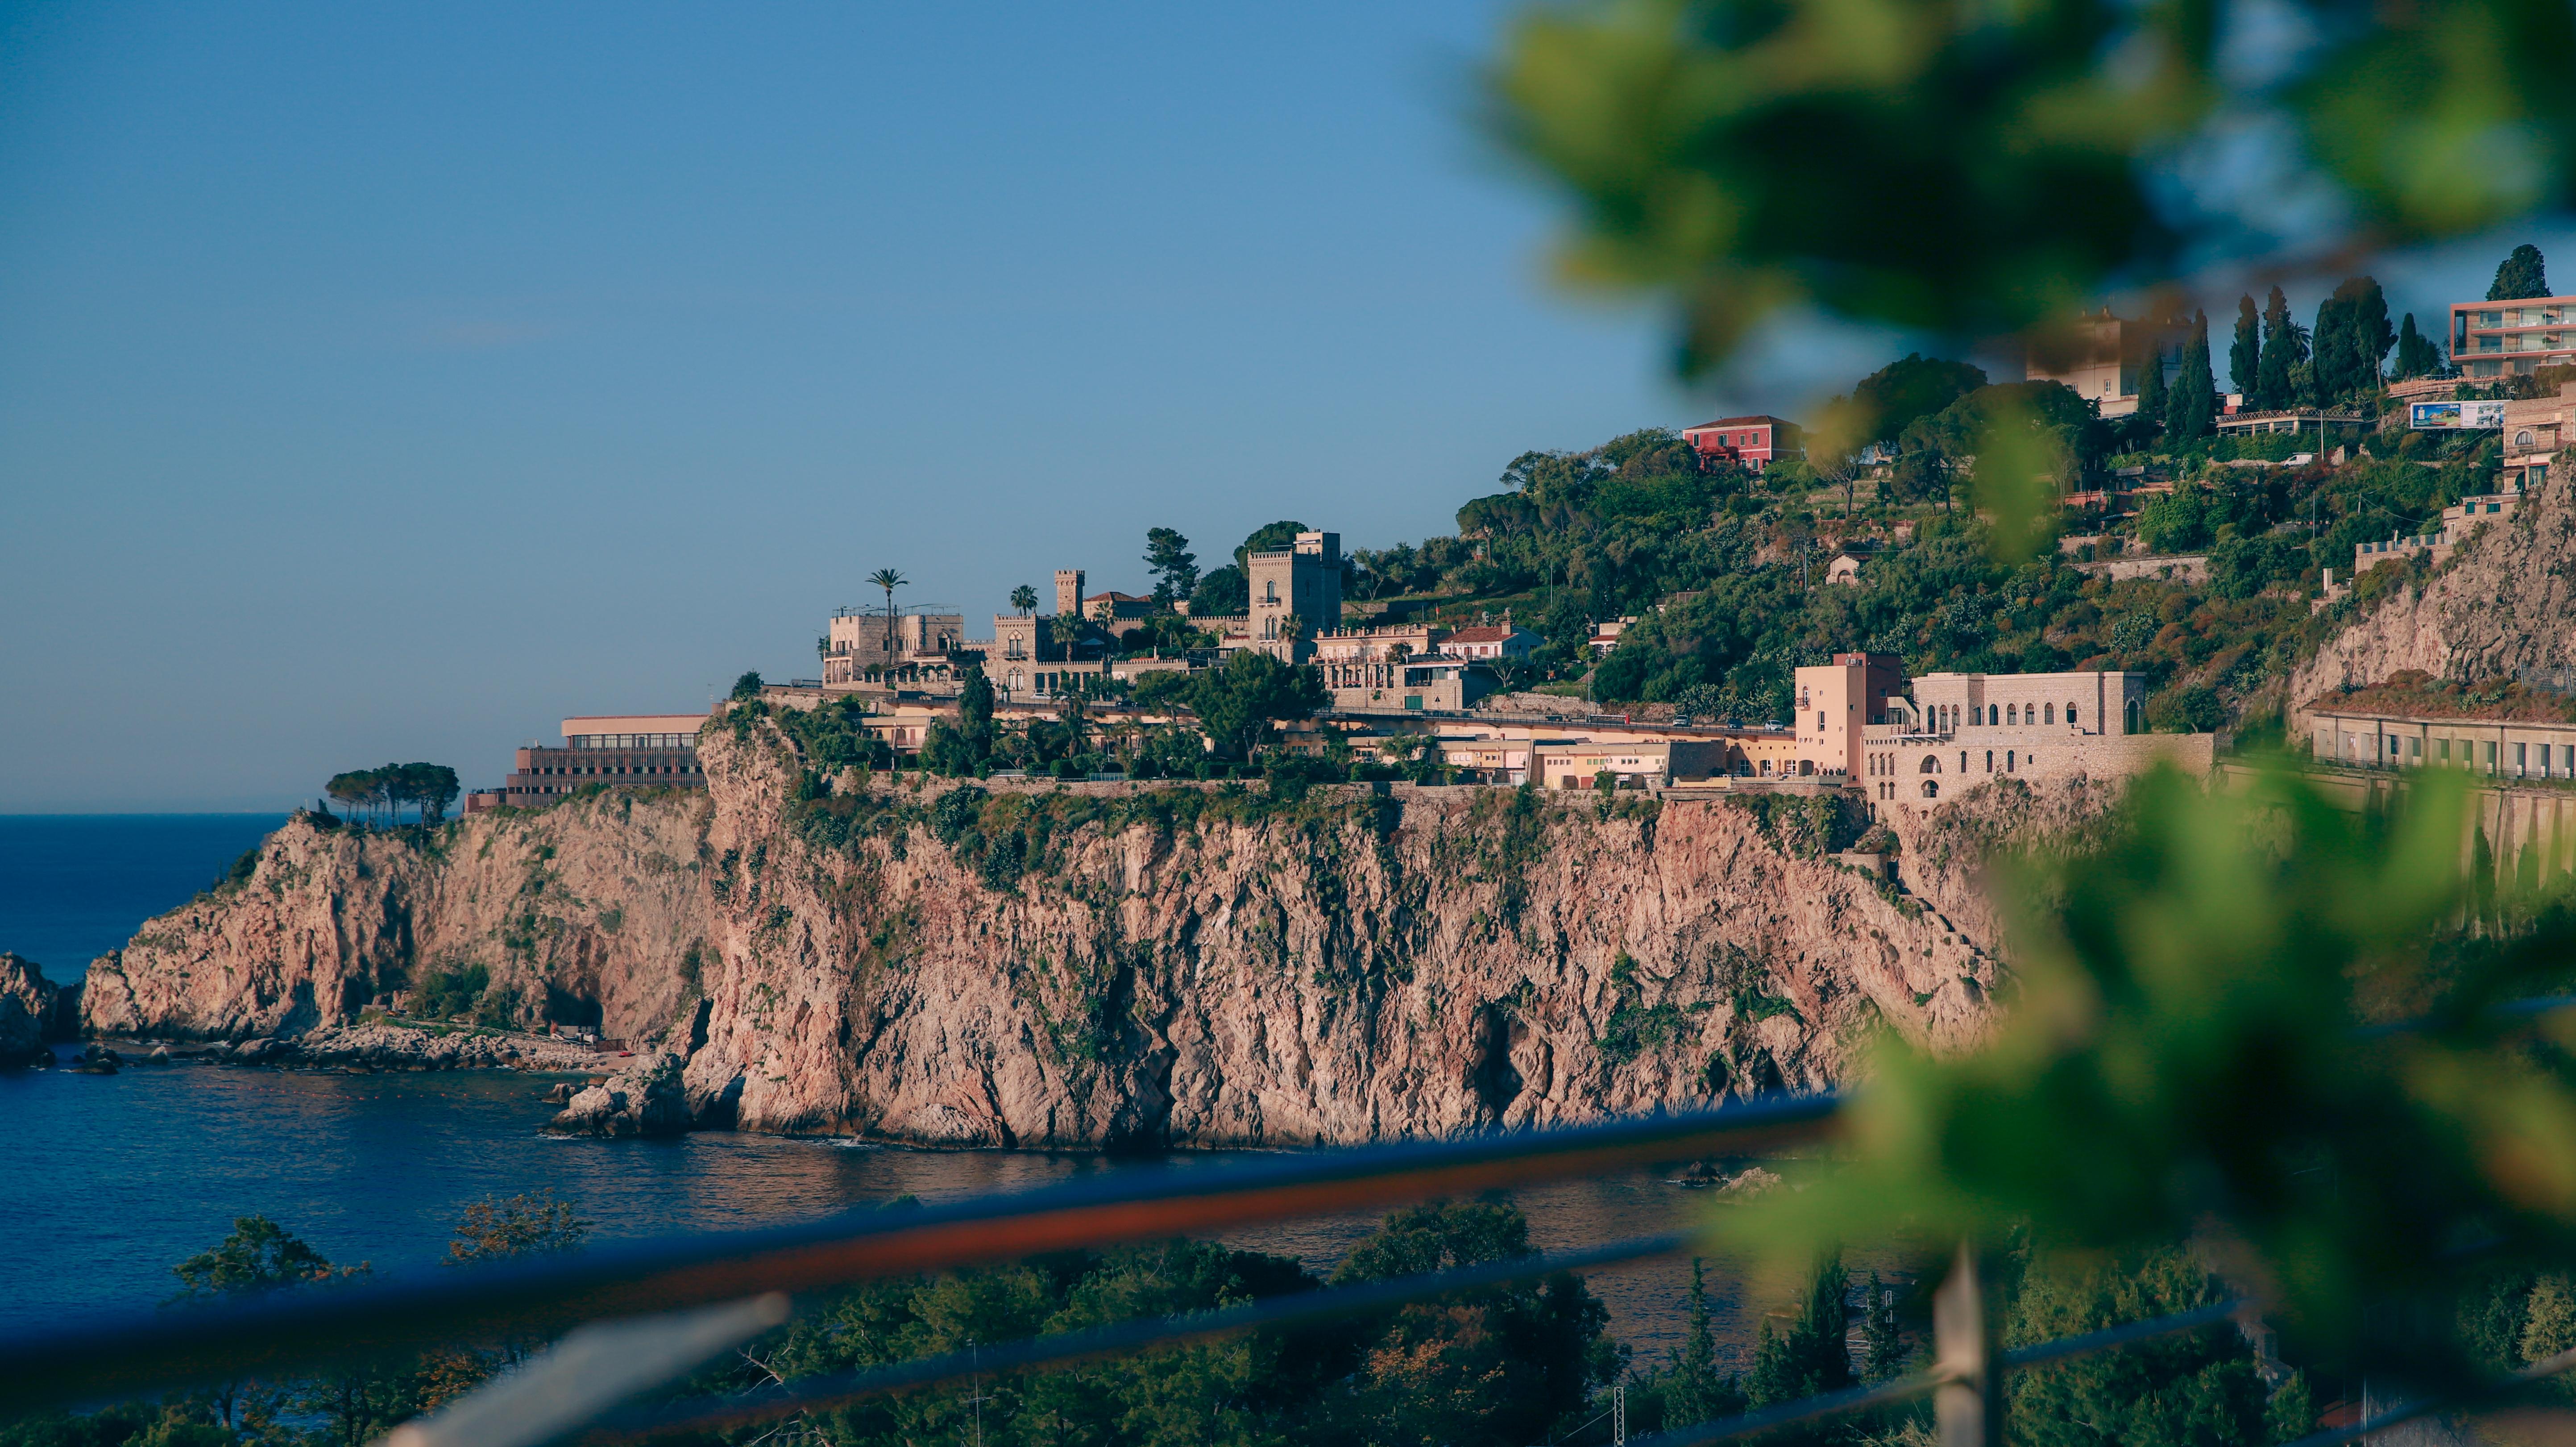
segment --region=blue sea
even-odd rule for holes
[[[463,1206],[490,1196],[548,1189],[576,1204],[603,1238],[630,1238],[798,1221],[910,1194],[927,1202],[1022,1189],[1126,1165],[1083,1153],[912,1150],[839,1140],[705,1132],[670,1141],[565,1140],[541,1135],[550,1078],[491,1073],[361,1075],[184,1065],[130,1068],[114,1076],[0,1070],[0,1220],[10,1223],[0,1255],[0,1333],[160,1301],[173,1291],[172,1264],[219,1241],[242,1214],[268,1214],[338,1263],[368,1262],[381,1273],[434,1267]],[[200,891],[282,819],[281,815],[0,816],[0,946],[38,961],[57,983],[76,979],[88,959],[122,944],[142,921]],[[1706,1209],[1706,1197],[1640,1173],[1523,1191],[1538,1245],[1561,1250],[1671,1228]],[[1593,1276],[1620,1336],[1650,1357],[1679,1342],[1688,1272],[1681,1262],[1653,1262]],[[1368,1217],[1329,1217],[1230,1234],[1232,1244],[1297,1256],[1325,1270],[1375,1223]],[[1728,1305],[1737,1342],[1759,1319],[1733,1307],[1732,1272],[1711,1272],[1712,1293]],[[1221,1163],[1223,1154],[1173,1156],[1181,1164]]]

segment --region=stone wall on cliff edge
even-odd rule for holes
[[[1736,807],[1478,789],[1322,790],[1294,807],[1199,789],[948,792],[939,781],[805,798],[820,777],[764,712],[707,731],[705,793],[577,797],[545,811],[484,814],[434,830],[428,844],[296,820],[266,842],[250,879],[166,913],[93,967],[82,1016],[89,1032],[243,1038],[338,1024],[429,970],[480,962],[525,1018],[595,1008],[606,1033],[684,1053],[690,1106],[701,1123],[954,1144],[1313,1144],[1443,1135],[1840,1082],[1878,1023],[1933,1044],[1965,1042],[1983,1028],[1995,968],[1967,928],[1829,862],[1787,858]]]
[[[2526,666],[2576,664],[2576,634],[2567,625],[2576,615],[2576,469],[2558,464],[2509,517],[2488,523],[2457,550],[2443,569],[2421,584],[2398,590],[2355,618],[2292,673],[2288,703],[2293,710],[2346,683],[2372,684],[2405,669],[2470,680],[2506,675]]]

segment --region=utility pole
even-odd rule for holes
[[[981,1428],[981,1407],[988,1399],[981,1391],[979,1373],[969,1373],[973,1391],[969,1401],[973,1411],[973,1447],[983,1447]],[[980,1347],[970,1337],[970,1365],[980,1365]]]
[[[1623,1379],[1614,1386],[1613,1421],[1614,1447],[1623,1447],[1628,1439],[1627,1411],[1625,1399],[1625,1384]]]

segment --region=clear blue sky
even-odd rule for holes
[[[1436,532],[1514,456],[1741,406],[1780,406],[1886,358],[1801,346],[1732,394],[1689,396],[1669,384],[1653,316],[1571,303],[1543,285],[1547,200],[1477,142],[1467,96],[1504,9],[1453,1],[1282,7],[166,5],[8,7],[0,19],[0,811],[282,807],[342,767],[431,758],[484,785],[565,713],[693,709],[742,669],[803,676],[830,608],[870,600],[862,576],[890,564],[915,580],[904,597],[990,615],[1012,585],[1082,565],[1097,585],[1141,590],[1144,529],[1173,525],[1217,558],[1261,522],[1291,516],[1368,547]]]

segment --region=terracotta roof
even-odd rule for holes
[[[1515,634],[1527,631],[1514,627],[1491,625],[1457,629],[1446,640],[1451,643],[1492,643],[1505,641]]]
[[[1764,414],[1720,418],[1683,430],[1687,432],[1708,430],[1715,428],[1764,425],[1785,426],[1796,426],[1786,419]]]

